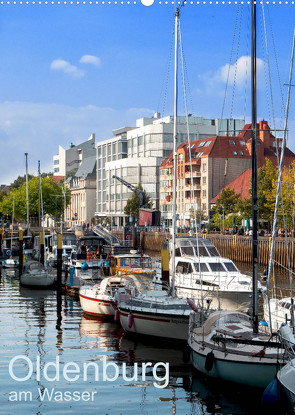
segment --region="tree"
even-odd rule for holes
[[[126,204],[124,210],[125,215],[131,216],[135,218],[138,218],[139,206],[139,198],[137,194],[133,192],[132,197],[128,199]],[[145,191],[144,191],[146,198],[146,202],[145,207],[150,208],[152,208],[152,202],[150,196],[149,197]],[[143,190],[142,184],[138,184],[137,188],[141,190]]]
[[[12,184],[11,182],[11,187],[12,191],[14,189],[18,189],[22,184],[26,182],[26,175],[22,176],[18,176],[17,179],[16,178]],[[31,180],[33,177],[33,175],[28,174],[28,180]]]
[[[223,189],[222,189],[221,193],[219,197],[216,201],[215,207],[214,210],[221,215],[224,213],[226,215],[230,213],[237,213],[238,203],[241,199],[241,198],[240,194],[236,193],[234,189],[228,187]]]
[[[49,176],[41,178],[42,187],[43,209],[44,213],[57,218],[63,213],[64,207],[64,191],[63,187],[55,183],[50,175]],[[25,219],[27,214],[26,201],[26,183],[22,183],[18,189],[14,189],[11,193],[4,197],[0,203],[0,210],[5,214],[12,215],[13,205],[13,198],[15,198],[15,217],[19,219]],[[28,182],[29,198],[29,212],[31,217],[38,217],[39,213],[39,177],[34,177]],[[70,202],[71,197],[69,189],[66,189],[66,204],[67,206]]]

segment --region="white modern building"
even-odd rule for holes
[[[78,169],[82,163],[82,159],[90,156],[95,154],[95,134],[91,134],[91,136],[85,141],[77,145],[71,144],[69,149],[65,149],[59,144],[59,153],[53,156],[53,176],[65,176],[69,173],[75,173]]]
[[[111,177],[115,175],[136,186],[140,183],[152,200],[154,208],[159,209],[159,166],[170,154],[173,148],[173,138],[174,118],[170,116],[161,118],[159,113],[155,113],[154,118],[143,118],[136,120],[136,127],[124,127],[114,131],[114,138],[98,143],[96,147],[97,153],[97,174],[96,207],[95,215],[97,218],[106,216],[112,218],[113,224],[121,225],[125,224],[128,217],[124,213],[124,208],[128,199],[132,196],[132,191],[118,181]],[[190,116],[188,119],[190,140],[199,140],[219,134],[237,135],[244,125],[244,120],[213,120]],[[178,145],[188,141],[187,118],[179,116],[178,121]]]

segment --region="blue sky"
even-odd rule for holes
[[[24,153],[29,152],[29,172],[36,173],[39,158],[43,172],[52,170],[52,156],[58,152],[59,143],[67,149],[71,142],[78,144],[95,132],[97,141],[112,137],[112,130],[125,125],[132,126],[137,118],[151,115],[157,110],[165,115],[172,114],[173,51],[168,65],[173,36],[174,22],[174,6],[170,3],[145,7],[139,1],[135,4],[123,4],[73,4],[20,4],[0,5],[0,127],[1,161],[0,184],[9,183],[24,173],[25,165]],[[248,28],[250,5],[240,6],[237,19],[238,5],[196,5],[187,5],[181,9],[181,33],[189,85],[189,112],[207,118],[219,118],[222,112],[228,65],[238,63],[238,71],[231,70],[224,113],[224,117],[245,117],[248,121],[250,113],[250,81],[244,82],[249,72],[250,34]],[[277,129],[283,128],[283,115],[279,82],[286,96],[286,87],[282,85],[288,81],[292,41],[294,28],[295,5],[277,4],[265,9],[265,14],[272,78],[272,90]],[[263,27],[262,10],[258,9],[258,116],[269,120],[273,112],[265,74],[269,70],[263,65],[267,60],[262,41]],[[295,120],[294,105],[294,91],[291,97],[289,147],[295,151]],[[179,113],[183,114],[182,90],[180,87],[180,100]],[[234,46],[232,50],[235,26],[236,32]],[[279,67],[280,79],[275,70]],[[236,77],[234,94],[232,88]],[[273,44],[277,50],[275,58]]]

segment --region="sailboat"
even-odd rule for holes
[[[120,322],[125,331],[129,333],[185,341],[187,340],[188,332],[189,317],[193,309],[198,310],[199,324],[201,325],[205,316],[205,310],[199,305],[194,304],[191,299],[180,298],[175,295],[174,276],[175,278],[175,245],[176,223],[176,190],[177,148],[177,112],[178,90],[178,43],[179,21],[180,9],[176,9],[175,16],[175,61],[174,84],[174,130],[173,134],[174,138],[173,143],[174,165],[173,196],[173,201],[172,244],[172,283],[169,291],[152,289],[148,288],[137,293],[119,293],[118,298],[118,307],[120,315]]]
[[[252,247],[252,273],[253,285],[252,316],[242,313],[231,311],[218,311],[211,313],[201,328],[194,324],[194,316],[191,317],[188,343],[191,349],[191,361],[196,369],[211,377],[255,387],[265,388],[276,375],[279,365],[283,363],[284,351],[281,344],[280,339],[269,333],[258,325],[258,248],[257,175],[256,141],[257,125],[256,98],[256,2],[252,1],[252,47],[251,60],[252,94],[252,218],[253,224]]]
[[[10,251],[10,258],[6,259],[2,261],[2,266],[6,268],[14,268],[18,266],[19,264],[19,263],[16,259],[12,258],[12,253],[13,235],[13,230],[14,214],[15,200],[15,196],[13,199],[13,209],[12,218],[12,222],[11,227],[12,225],[11,232]]]
[[[43,265],[40,260],[40,254],[38,262],[34,261],[29,261],[23,265],[22,273],[20,277],[20,281],[21,285],[29,287],[40,288],[47,288],[51,287],[55,284],[56,278],[54,274],[49,272],[48,268]],[[40,213],[40,209],[42,205],[42,208],[43,236],[44,234],[43,206],[42,193],[41,177],[40,166],[40,160],[38,164],[39,178],[39,229],[40,227],[40,220],[41,218]]]

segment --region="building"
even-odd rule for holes
[[[159,113],[155,113],[154,118],[143,118],[136,120],[136,127],[126,127],[113,131],[116,137],[97,144],[97,188],[95,217],[99,218],[107,216],[112,218],[113,224],[124,225],[128,219],[124,212],[124,208],[128,199],[132,196],[132,192],[121,183],[111,177],[115,175],[136,186],[140,183],[151,198],[154,209],[159,209],[160,202],[159,169],[162,162],[166,159],[173,149],[173,137],[174,119],[170,116],[161,118]],[[188,118],[190,140],[201,140],[225,130],[229,134],[237,134],[242,128],[244,124],[242,120],[207,120],[201,117],[193,117]],[[187,121],[186,117],[178,117],[178,139],[180,143],[188,141]]]
[[[91,155],[95,154],[95,134],[91,134],[91,135],[87,141],[85,141],[78,145],[71,143],[70,148],[66,150],[59,144],[59,153],[53,156],[53,176],[61,176],[65,177],[67,174],[76,172],[81,164],[83,158],[87,157]]]
[[[65,217],[68,226],[72,226],[75,224],[91,223],[92,217],[94,219],[96,186],[96,155],[83,158],[83,159],[78,170],[74,176],[70,177],[67,181],[67,186],[71,192],[71,200],[70,205],[66,208]]]
[[[187,142],[182,144],[177,148],[177,210],[179,225],[189,225],[193,216],[193,207],[205,218],[210,216],[210,201],[225,187],[246,171],[251,168],[251,124],[246,124],[240,133],[235,136],[215,136],[201,140],[191,141],[190,150]],[[165,225],[170,225],[172,221],[172,213],[173,159],[171,155],[160,165],[160,208]],[[275,137],[271,133],[267,121],[260,121],[257,127],[257,156],[258,166],[264,165],[266,157],[270,159],[273,163],[277,163],[277,149]],[[285,155],[285,164],[288,165],[295,160],[295,154],[286,148]],[[241,181],[244,183],[242,175]]]

